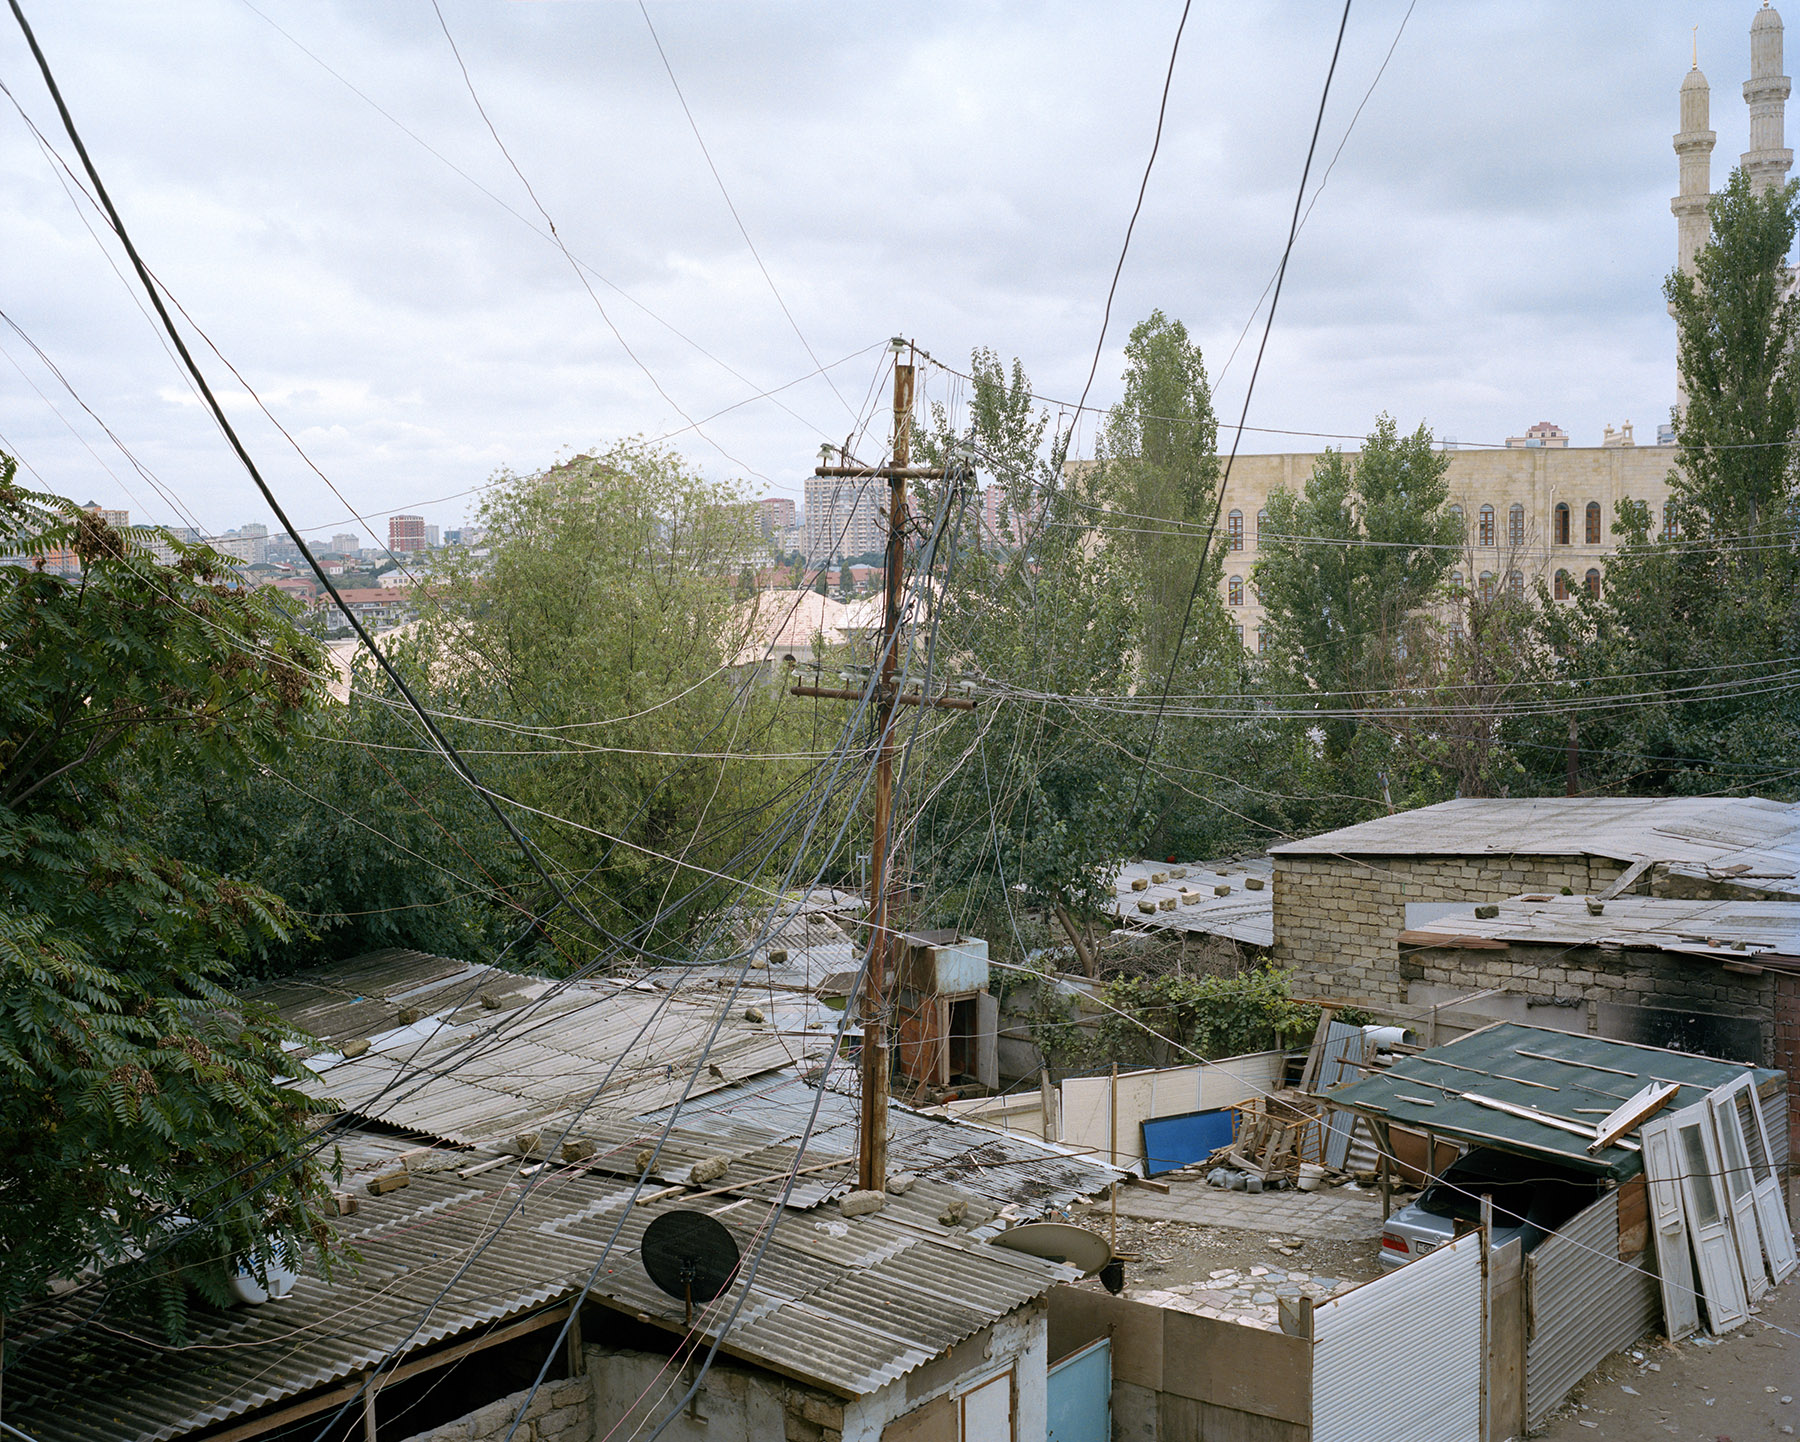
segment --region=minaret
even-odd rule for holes
[[[1716,138],[1709,126],[1709,86],[1704,74],[1698,70],[1696,39],[1695,64],[1680,86],[1680,132],[1673,137],[1673,145],[1679,159],[1679,194],[1671,202],[1671,209],[1677,219],[1678,269],[1691,275],[1694,258],[1709,238],[1710,157]]]
[[[1784,147],[1784,107],[1791,88],[1790,78],[1781,73],[1783,64],[1783,25],[1778,13],[1765,2],[1751,25],[1751,79],[1744,83],[1744,94],[1750,117],[1750,149],[1741,156],[1742,166],[1759,194],[1784,184],[1792,163],[1792,151]]]

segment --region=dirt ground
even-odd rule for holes
[[[1368,1281],[1379,1274],[1379,1237],[1356,1241],[1304,1238],[1296,1234],[1273,1235],[1171,1221],[1146,1222],[1120,1217],[1117,1250],[1135,1258],[1126,1262],[1128,1292],[1206,1282],[1213,1271],[1228,1268],[1244,1271],[1256,1266],[1292,1271],[1304,1270],[1319,1278],[1337,1278],[1347,1283]],[[1103,1232],[1108,1228],[1104,1209],[1085,1218],[1085,1224]],[[1296,1255],[1286,1254],[1275,1242],[1299,1244]]]
[[[1765,1295],[1749,1321],[1718,1340],[1704,1334],[1674,1344],[1655,1335],[1607,1359],[1548,1421],[1543,1436],[1557,1442],[1592,1439],[1642,1439],[1671,1436],[1695,1442],[1756,1442],[1800,1433],[1800,1275]]]
[[[1306,1237],[1296,1232],[1272,1233],[1181,1221],[1119,1216],[1116,1249],[1124,1261],[1128,1299],[1273,1330],[1277,1329],[1281,1297],[1311,1296],[1317,1301],[1376,1276],[1379,1271],[1379,1236],[1350,1239]],[[1080,1218],[1083,1224],[1110,1237],[1114,1223],[1103,1206]],[[1100,1286],[1096,1279],[1082,1285]]]

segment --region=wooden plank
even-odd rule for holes
[[[1488,1439],[1506,1439],[1524,1434],[1525,1289],[1521,1240],[1515,1238],[1489,1254],[1488,1313],[1486,1331],[1487,1358]]]
[[[1511,946],[1508,942],[1486,937],[1454,934],[1437,933],[1423,930],[1404,930],[1398,934],[1397,943],[1402,946],[1444,949],[1509,951]]]
[[[1550,1115],[1531,1108],[1465,1091],[1460,1098],[1483,1107],[1590,1139],[1592,1134],[1586,1125]],[[1633,1151],[1641,1150],[1638,1144],[1621,1138],[1611,1144],[1622,1149]]]
[[[1678,1084],[1661,1084],[1653,1082],[1629,1098],[1595,1126],[1595,1139],[1586,1147],[1591,1155],[1612,1144],[1618,1137],[1640,1125],[1676,1095],[1680,1089]]]
[[[1222,1407],[1168,1393],[1158,1396],[1157,1433],[1158,1442],[1308,1442],[1311,1432],[1309,1426]]]
[[[1156,1391],[1163,1390],[1165,1317],[1178,1315],[1150,1305],[1067,1284],[1057,1284],[1048,1295],[1049,1358],[1062,1358],[1105,1335],[1113,1337],[1113,1379]]]
[[[1163,1391],[1219,1407],[1292,1423],[1311,1424],[1312,1344],[1297,1337],[1170,1310],[1164,1315]]]

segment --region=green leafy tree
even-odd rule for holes
[[[1029,933],[1021,911],[1046,913],[1091,970],[1092,950],[1085,923],[1104,914],[1112,900],[1110,873],[1131,833],[1136,727],[1067,705],[1060,697],[1087,692],[1120,692],[1129,686],[1141,633],[1131,580],[1133,559],[1105,532],[1092,529],[1103,498],[1093,468],[1064,470],[1061,443],[1048,438],[1049,417],[1035,409],[1028,378],[1016,359],[1009,370],[990,351],[974,353],[967,429],[954,434],[943,411],[920,450],[939,464],[967,448],[1005,494],[1010,514],[1025,518],[1026,546],[998,550],[980,544],[978,498],[967,495],[937,619],[939,666],[1028,693],[973,715],[952,714],[934,733],[914,794],[924,798],[912,835],[911,860],[931,923],[978,926],[1003,949],[1016,949]],[[928,506],[945,505],[943,493],[932,493]]]
[[[1666,510],[1660,519],[1641,498],[1622,502],[1612,526],[1622,545],[1607,567],[1603,595],[1544,602],[1543,633],[1569,695],[1613,703],[1582,708],[1573,731],[1588,785],[1675,793],[1740,788],[1791,796],[1800,756],[1800,708],[1778,674],[1800,645],[1800,454],[1794,441],[1800,418],[1800,302],[1790,292],[1786,265],[1800,219],[1800,182],[1759,193],[1739,168],[1711,203],[1712,237],[1695,258],[1693,275],[1673,271],[1664,286],[1676,320],[1684,405],[1673,412],[1678,449]],[[1559,719],[1517,727],[1554,784],[1558,773]]]
[[[1320,711],[1355,711],[1378,698],[1415,613],[1435,599],[1465,539],[1448,505],[1447,457],[1434,451],[1430,432],[1422,425],[1409,436],[1400,436],[1392,419],[1383,414],[1358,455],[1325,450],[1299,495],[1280,487],[1269,495],[1264,535],[1253,572],[1267,627],[1270,683],[1273,689],[1316,695]],[[1359,727],[1354,715],[1321,718],[1328,760],[1346,757]]]
[[[782,753],[813,749],[807,711],[792,704],[783,687],[754,679],[749,640],[776,601],[760,595],[747,602],[733,591],[740,561],[761,544],[754,509],[734,488],[706,481],[671,452],[631,441],[532,475],[502,474],[479,515],[489,556],[451,564],[422,603],[417,658],[428,692],[449,712],[488,719],[478,733],[460,722],[451,735],[469,741],[489,785],[506,797],[551,862],[569,873],[590,914],[615,935],[631,934],[683,897],[683,911],[645,939],[652,945],[683,945],[727,888],[710,870],[743,877],[773,854],[757,840],[783,800],[811,774],[807,762],[783,762]]]
[[[1195,578],[1202,561],[1202,540],[1214,520],[1219,480],[1216,419],[1203,358],[1182,323],[1155,310],[1131,332],[1127,345],[1124,397],[1108,413],[1097,447],[1101,492],[1123,515],[1119,535],[1137,568],[1136,585],[1144,612],[1143,670],[1158,677],[1168,669],[1185,621],[1189,629],[1183,654],[1209,654],[1219,649],[1227,622],[1215,601],[1227,546],[1222,535],[1205,549],[1205,574]],[[1199,598],[1213,604],[1194,606],[1205,632],[1196,639],[1188,602],[1197,585]]]
[[[280,1083],[297,1072],[281,1045],[291,1034],[266,1010],[239,1002],[227,988],[234,961],[289,929],[287,908],[269,892],[140,843],[142,813],[154,809],[161,785],[198,767],[239,775],[280,758],[291,722],[309,705],[319,655],[262,593],[239,587],[230,564],[203,548],[178,544],[175,565],[157,565],[140,533],[122,532],[60,500],[16,487],[13,461],[0,456],[0,556],[73,552],[82,574],[65,578],[18,559],[0,568],[0,1314],[39,1298],[52,1278],[73,1279],[136,1256],[121,1295],[178,1334],[190,1288],[218,1301],[239,1259],[320,1255],[328,1180],[303,1151],[319,1104]]]

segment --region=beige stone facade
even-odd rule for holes
[[[1626,869],[1620,861],[1584,856],[1350,857],[1276,855],[1273,881],[1274,961],[1290,971],[1295,995],[1360,1003],[1407,1003],[1407,990],[1396,957],[1396,938],[1406,927],[1406,904],[1422,902],[1495,902],[1532,891],[1599,894]]]
[[[1557,572],[1566,572],[1571,593],[1595,571],[1602,583],[1607,559],[1618,546],[1612,528],[1621,499],[1648,502],[1655,528],[1661,526],[1668,497],[1668,476],[1680,453],[1669,446],[1614,446],[1602,447],[1526,447],[1448,451],[1451,504],[1462,508],[1469,541],[1453,572],[1471,586],[1490,576],[1495,586],[1505,586],[1514,572],[1528,594],[1540,578],[1554,590]],[[1300,493],[1318,457],[1315,452],[1238,456],[1221,509],[1225,566],[1220,595],[1245,644],[1256,650],[1263,614],[1250,578],[1258,554],[1259,518],[1277,486]],[[1597,539],[1590,540],[1589,506],[1597,506]],[[1567,507],[1567,537],[1559,527],[1559,507]],[[1491,508],[1492,526],[1484,525],[1484,508]]]

